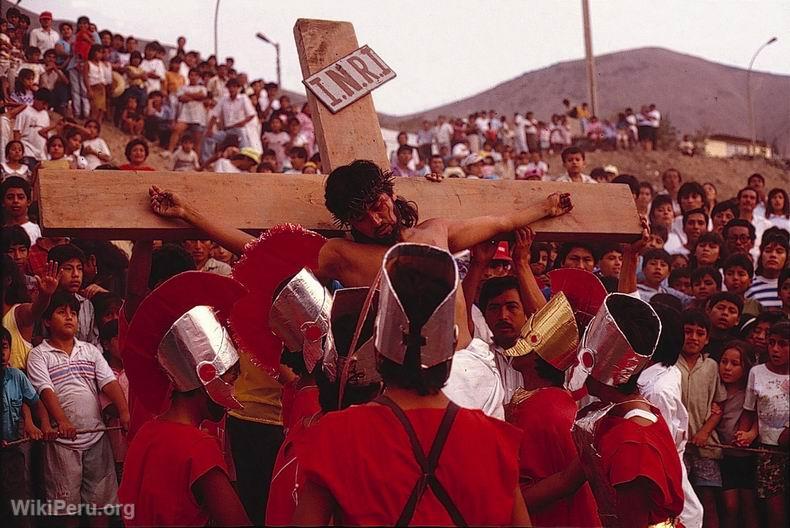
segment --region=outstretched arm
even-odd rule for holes
[[[518,280],[520,297],[526,314],[530,315],[541,309],[547,302],[535,278],[530,265],[530,252],[532,243],[534,239],[534,232],[528,227],[524,227],[516,230],[515,247],[513,257],[515,269],[515,274]]]
[[[471,335],[474,336],[474,324],[471,311],[474,304],[477,298],[478,291],[483,280],[484,274],[497,249],[497,244],[492,241],[485,241],[476,245],[471,249],[470,264],[466,275],[462,283],[467,312],[467,324]]]
[[[640,214],[640,218],[642,229],[642,237],[636,242],[630,245],[622,244],[623,256],[623,262],[619,278],[618,289],[619,293],[631,294],[637,290],[637,267],[639,254],[649,241],[650,233],[648,221],[646,216]]]
[[[234,253],[238,255],[242,254],[247,243],[255,239],[254,237],[240,230],[218,224],[203,215],[183,198],[172,191],[162,189],[157,186],[152,186],[149,191],[151,199],[151,207],[154,213],[164,217],[181,219],[196,228],[204,232],[208,238]]]
[[[518,228],[526,226],[545,217],[559,216],[570,211],[573,207],[569,193],[553,193],[540,203],[509,213],[501,215],[492,215],[453,221],[448,221],[448,241],[450,253],[455,253],[471,247],[484,241],[494,239],[500,234],[513,231]]]

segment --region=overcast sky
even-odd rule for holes
[[[233,56],[239,69],[267,80],[275,80],[274,49],[253,37],[258,30],[281,44],[284,88],[302,91],[301,76],[292,30],[296,18],[317,18],[352,21],[360,44],[369,44],[396,72],[399,77],[374,92],[377,110],[395,115],[419,111],[468,96],[529,71],[584,56],[580,0],[335,0],[220,0],[218,49],[220,57]],[[790,76],[790,4],[787,0],[759,1],[730,0],[720,1],[680,0],[646,1],[632,0],[592,0],[591,7],[594,52],[600,54],[647,46],[662,47],[745,69],[756,48],[775,35],[779,40],[761,52],[754,69]],[[51,9],[55,18],[73,18],[86,13],[100,28],[174,44],[178,34],[187,37],[187,47],[209,54],[214,52],[214,0],[23,0],[21,6],[37,12]]]

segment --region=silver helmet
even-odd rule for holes
[[[243,407],[234,396],[233,387],[220,377],[238,363],[239,356],[227,331],[219,321],[213,309],[208,306],[195,306],[174,322],[159,344],[157,351],[157,359],[178,392],[185,392],[204,387],[212,401],[226,408],[239,409]]]
[[[375,348],[378,354],[400,365],[404,363],[408,347],[417,347],[421,368],[429,368],[453,358],[457,338],[457,328],[454,323],[455,317],[455,299],[458,281],[457,265],[449,252],[426,244],[400,243],[389,249],[383,259],[381,274],[379,304],[375,328]],[[418,330],[410,327],[410,317],[403,305],[402,300],[419,295],[421,304],[432,309],[432,313]],[[430,284],[431,288],[425,289],[425,284]]]
[[[579,368],[594,379],[606,385],[615,386],[624,383],[644,368],[654,353],[662,329],[661,320],[649,304],[637,298],[624,294],[614,293],[608,295],[585,331],[579,350]],[[627,320],[631,320],[629,325],[622,324]]]
[[[332,303],[332,296],[307,268],[302,268],[282,289],[273,300],[269,318],[269,325],[273,333],[281,339],[285,347],[291,352],[302,352],[308,372],[312,372],[319,360],[323,357],[325,348],[331,347],[331,340],[329,320]]]

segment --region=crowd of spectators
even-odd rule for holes
[[[0,25],[3,114],[0,153],[3,175],[33,176],[38,165],[77,169],[114,168],[152,169],[147,160],[152,145],[156,144],[173,171],[208,170],[216,172],[257,171],[261,172],[316,173],[320,164],[308,105],[295,106],[287,95],[280,95],[278,84],[250,78],[235,69],[232,56],[222,61],[187,50],[185,37],[179,37],[177,47],[169,50],[154,40],[139,49],[137,38],[100,30],[85,16],[79,18],[75,27],[67,21],[52,28],[52,13],[42,12],[39,18],[40,28],[31,29],[27,17],[11,7]],[[124,152],[111,152],[101,135],[101,127],[108,121],[132,137]],[[12,140],[21,141],[22,151],[20,155]]]
[[[11,7],[0,22],[2,93],[2,204],[3,368],[15,381],[3,384],[19,405],[14,413],[3,412],[3,439],[13,441],[23,436],[51,440],[42,457],[42,497],[56,497],[58,485],[83,485],[82,502],[111,503],[117,485],[91,480],[112,465],[120,478],[125,449],[122,435],[76,435],[76,430],[129,422],[125,378],[117,343],[119,311],[167,276],[188,269],[228,275],[236,256],[206,239],[152,245],[148,274],[132,273],[130,244],[41,236],[32,188],[37,168],[153,170],[148,161],[154,143],[176,171],[317,173],[320,165],[309,106],[297,107],[273,84],[235,70],[232,57],[222,62],[187,49],[183,36],[171,53],[154,41],[139,51],[136,38],[98,30],[87,17],[52,28],[52,13],[40,13],[40,28],[30,29],[30,21]],[[653,104],[635,114],[627,108],[615,123],[592,116],[586,104],[572,106],[568,101],[545,123],[528,112],[509,121],[494,111],[474,113],[467,118],[424,121],[414,146],[403,131],[390,158],[393,175],[579,182],[593,184],[626,184],[650,226],[650,239],[640,247],[636,292],[644,301],[661,302],[678,313],[686,336],[677,362],[686,386],[714,387],[687,392],[683,403],[689,413],[687,469],[706,514],[750,524],[757,518],[756,498],[763,499],[770,519],[783,507],[786,479],[776,458],[703,448],[712,440],[773,449],[787,441],[787,366],[768,353],[788,339],[768,332],[790,316],[790,200],[784,188],[767,189],[764,176],[752,173],[736,197],[719,197],[713,184],[686,179],[673,167],[663,171],[661,191],[610,165],[586,172],[586,151],[598,148],[654,148],[661,117]],[[574,266],[597,274],[611,292],[621,284],[623,247],[569,242],[534,244],[529,251],[529,266],[542,288],[548,285],[548,270]],[[30,452],[3,449],[3,493],[32,497]],[[491,257],[489,277],[512,274],[513,253],[506,243]],[[131,136],[123,153],[112,152],[100,132],[110,123]],[[53,376],[67,347],[72,360],[82,362],[85,376]],[[564,170],[550,177],[544,153],[560,153]],[[80,461],[62,462],[74,449],[86,453]],[[742,413],[749,425],[735,431]]]

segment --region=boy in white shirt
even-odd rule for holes
[[[103,427],[99,398],[100,391],[118,408],[121,426],[128,429],[129,419],[128,406],[121,388],[101,352],[95,345],[74,339],[78,326],[79,303],[74,296],[59,290],[52,298],[42,319],[51,336],[31,350],[27,365],[28,375],[52,419],[57,422],[58,440],[44,445],[44,483],[45,499],[63,501],[68,505],[95,504],[101,512],[102,506],[117,503],[117,482],[112,451],[108,437],[102,432],[77,434],[77,430],[89,430]]]
[[[22,142],[26,154],[40,161],[47,159],[46,141],[49,131],[53,129],[48,112],[48,103],[50,96],[50,91],[43,88],[35,92],[33,104],[27,107],[17,115],[14,124],[14,139]]]

